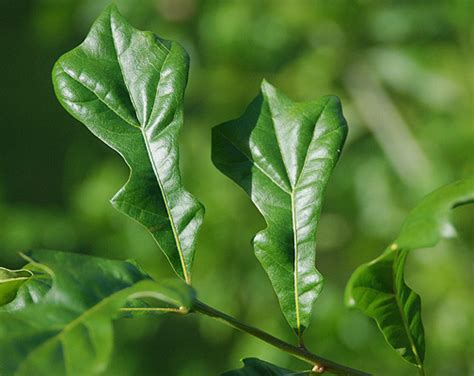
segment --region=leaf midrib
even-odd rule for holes
[[[169,206],[167,194],[166,194],[154,160],[151,153],[149,142],[144,131],[142,129],[142,133],[151,164],[159,186],[161,192],[163,197],[163,201],[169,218],[170,224],[176,244],[180,259],[186,283],[191,284],[191,280],[186,267],[185,261],[180,239],[179,238],[172,214]]]
[[[413,338],[410,330],[409,329],[409,325],[405,316],[402,305],[401,301],[400,301],[396,284],[396,271],[397,270],[393,269],[392,277],[392,281],[394,290],[394,295],[398,310],[402,319],[403,325],[408,337],[411,348],[416,360],[419,367],[423,367],[423,363],[422,363],[417,350],[416,345]],[[402,250],[398,250],[395,252],[402,252]],[[394,258],[394,264],[396,258]],[[397,257],[398,255],[394,256]]]
[[[170,224],[180,259],[181,264],[185,281],[190,285],[191,281],[186,265],[180,238],[179,237],[174,219],[172,215],[167,194],[165,190],[154,159],[146,132],[143,128],[145,124],[141,124],[139,128],[141,132],[147,151],[148,156],[163,198],[163,201],[169,218]],[[122,78],[123,81],[127,89],[128,96],[136,114],[138,113],[137,107],[134,101],[127,83],[121,61],[120,61],[116,43],[115,34],[113,30],[112,21],[110,17],[109,24],[111,31],[111,35],[114,48],[115,54]],[[152,107],[152,111],[154,110],[156,101],[156,96]],[[165,62],[168,57],[169,52],[165,59]],[[150,116],[154,113],[151,111]],[[161,81],[158,78],[158,83]]]
[[[269,116],[282,161],[286,173],[287,179],[290,184],[291,190],[290,194],[292,221],[293,242],[294,250],[294,269],[293,273],[294,285],[294,292],[295,310],[297,330],[299,339],[302,336],[301,327],[300,300],[299,291],[299,258],[298,235],[295,200],[295,194],[301,177],[307,164],[308,158],[309,150],[314,140],[317,126],[320,119],[327,107],[330,101],[330,98],[326,101],[314,122],[314,125],[310,140],[306,149],[305,158],[300,173],[296,179],[294,187],[292,187],[289,171],[284,159],[281,145],[275,125],[274,117],[270,100],[267,99],[267,103],[270,116]],[[321,136],[321,138],[325,137],[332,132],[337,130],[339,128],[336,128]],[[310,120],[306,116],[305,119]]]
[[[267,98],[267,102],[268,110],[270,114],[269,119],[272,125],[273,132],[277,143],[279,152],[286,174],[287,180],[291,188],[290,199],[292,222],[293,244],[294,249],[293,251],[294,255],[293,268],[293,284],[294,294],[295,310],[297,333],[298,337],[301,338],[301,320],[300,313],[299,292],[299,288],[298,284],[299,280],[299,260],[298,237],[298,233],[296,223],[296,210],[294,202],[295,199],[294,194],[297,186],[292,187],[289,171],[283,156],[283,150],[276,129],[275,121],[272,109],[271,103],[266,94],[264,94]],[[313,136],[309,143],[311,143]]]

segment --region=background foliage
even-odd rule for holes
[[[470,1],[434,2],[318,1],[314,0],[274,1],[123,0],[117,2],[123,14],[138,28],[153,30],[165,38],[180,41],[191,55],[190,81],[186,95],[185,122],[181,139],[182,168],[186,187],[208,208],[199,240],[193,280],[204,301],[287,339],[292,339],[266,275],[254,257],[249,238],[265,225],[246,195],[213,167],[210,160],[210,127],[240,114],[255,95],[263,76],[296,100],[310,100],[326,94],[340,95],[350,128],[349,138],[327,192],[318,239],[318,268],[326,277],[326,285],[318,302],[306,342],[321,355],[377,374],[408,375],[417,372],[391,351],[374,325],[360,313],[343,308],[343,288],[354,267],[378,255],[396,234],[406,213],[424,194],[445,183],[474,174],[472,91],[474,81],[472,48],[474,3]],[[0,7],[0,41],[5,55],[0,59],[2,132],[0,143],[0,264],[15,267],[22,263],[16,252],[31,248],[62,249],[113,258],[134,258],[157,278],[173,276],[166,261],[146,231],[114,210],[107,201],[126,179],[127,171],[120,158],[64,112],[53,96],[50,73],[53,64],[60,55],[82,41],[93,20],[108,2],[103,0],[2,0]],[[108,375],[155,375],[157,363],[166,375],[212,375],[239,365],[238,359],[247,356],[258,357],[289,368],[302,368],[300,363],[265,345],[204,318],[164,317],[115,322],[117,333],[114,361]],[[454,211],[459,236],[432,249],[413,252],[407,270],[407,281],[422,297],[427,343],[426,366],[429,375],[460,375],[473,373],[474,344],[469,330],[474,313],[471,298],[473,252],[472,211],[468,206]]]

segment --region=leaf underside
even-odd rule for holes
[[[321,290],[323,279],[315,267],[316,233],[325,189],[346,137],[347,126],[337,97],[325,97],[311,102],[295,103],[264,80],[261,92],[249,106],[241,118],[219,125],[213,129],[212,150],[212,159],[217,168],[233,180],[246,191],[265,219],[267,227],[256,235],[253,241],[255,253],[269,277],[277,294],[281,308],[289,324],[300,337],[309,324],[313,305]]]
[[[423,367],[425,348],[424,332],[421,317],[421,301],[419,296],[407,286],[404,280],[404,270],[407,256],[410,250],[434,246],[444,235],[452,234],[451,225],[449,221],[449,215],[452,208],[474,201],[474,178],[454,182],[439,189],[425,197],[408,215],[396,240],[380,257],[359,267],[350,278],[346,291],[346,303],[357,308],[376,321],[386,340],[405,360],[421,368]]]
[[[310,374],[310,371],[304,372],[297,372],[282,368],[267,362],[261,360],[256,358],[247,358],[243,360],[244,366],[239,369],[226,372],[220,376],[280,376],[299,375],[303,375]]]
[[[152,280],[134,264],[129,262],[108,260],[95,257],[51,251],[37,251],[27,254],[30,264],[26,267],[35,270],[34,275],[21,286],[14,301],[0,308],[0,374],[5,376],[50,375],[94,375],[102,373],[105,369],[112,351],[113,343],[112,319],[116,317],[119,309],[126,305],[127,299],[138,295],[153,297],[158,305],[172,305],[189,309],[191,305],[192,297],[191,289],[181,281],[179,285],[158,284]],[[25,298],[30,292],[34,294],[29,299]]]
[[[53,71],[53,80],[56,96],[67,111],[86,126],[91,132],[122,156],[130,168],[131,172],[129,179],[113,198],[112,203],[115,208],[139,222],[149,230],[179,276],[190,283],[197,233],[202,223],[204,208],[183,186],[179,169],[178,135],[183,123],[183,97],[187,81],[188,69],[188,56],[182,47],[174,42],[163,40],[150,32],[138,31],[129,25],[114,6],[109,6],[96,20],[84,42],[76,48],[62,56],[55,65]]]

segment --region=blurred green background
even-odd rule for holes
[[[406,214],[424,194],[443,184],[474,174],[473,71],[474,1],[226,0],[117,0],[121,12],[138,28],[152,30],[164,38],[178,40],[191,54],[191,72],[186,97],[185,125],[181,139],[182,170],[187,188],[206,205],[205,224],[200,234],[193,279],[203,301],[290,341],[293,336],[281,313],[269,281],[253,254],[249,240],[265,224],[244,193],[212,166],[210,159],[210,127],[240,114],[255,95],[263,76],[296,100],[309,100],[325,94],[340,95],[351,132],[329,187],[319,230],[318,268],[326,278],[326,286],[316,305],[306,341],[311,350],[336,361],[380,375],[415,375],[417,371],[390,349],[372,321],[343,306],[343,289],[354,267],[378,255],[396,234]],[[120,158],[69,116],[54,99],[50,77],[51,66],[60,55],[80,43],[107,0],[0,0],[1,89],[0,184],[0,265],[14,267],[22,264],[16,252],[31,248],[47,248],[92,254],[112,258],[135,258],[157,279],[173,276],[166,261],[144,229],[114,210],[107,201],[127,178],[128,170]],[[406,280],[423,298],[423,320],[427,334],[426,370],[428,375],[474,375],[473,305],[474,259],[473,208],[457,208],[454,218],[459,236],[431,249],[414,251],[410,257]],[[305,369],[305,365],[255,340],[203,317],[167,318],[116,321],[116,351],[108,375],[214,375],[238,365],[241,357],[255,356],[293,369]]]

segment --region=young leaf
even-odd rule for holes
[[[32,273],[27,270],[22,269],[20,270],[11,270],[4,268],[0,267],[0,307],[8,303],[14,299],[16,295],[18,290],[22,284],[32,276]]]
[[[425,349],[424,334],[421,316],[421,298],[404,283],[404,267],[409,250],[434,246],[442,236],[453,234],[453,229],[449,221],[449,213],[452,208],[474,201],[474,179],[470,178],[452,183],[435,191],[422,200],[419,205],[412,210],[405,221],[395,242],[378,258],[359,267],[350,278],[346,291],[346,303],[350,306],[355,306],[377,322],[387,341],[404,359],[422,369]]]
[[[107,260],[89,256],[49,251],[39,251],[28,254],[30,265],[51,277],[52,284],[47,292],[36,302],[28,302],[21,308],[11,311],[0,309],[0,374],[7,376],[12,375],[94,375],[103,372],[111,355],[113,342],[112,320],[130,298],[140,298],[147,296],[155,299],[157,304],[172,305],[181,310],[189,310],[193,299],[192,290],[182,282],[178,285],[162,285],[153,281],[133,263],[120,261]],[[22,287],[35,282],[35,277],[31,277]],[[178,302],[177,297],[186,297]]]
[[[312,372],[308,371],[302,372],[297,372],[282,368],[267,362],[261,360],[256,358],[247,358],[243,360],[244,366],[239,369],[226,372],[220,376],[278,376],[301,375],[308,375]]]
[[[421,301],[419,296],[407,286],[404,280],[404,269],[408,250],[393,250],[388,248],[380,257],[359,267],[353,274],[348,284],[346,292],[346,304],[359,308],[366,315],[372,318],[376,321],[386,340],[405,360],[421,368],[423,364],[425,350],[424,331],[421,318]]]
[[[52,285],[52,277],[42,269],[33,264],[28,264],[23,269],[30,273],[30,277],[27,281],[29,283],[23,283],[18,289],[15,297],[7,304],[0,306],[0,312],[11,312],[22,309],[28,305],[39,302],[50,289]]]
[[[183,97],[188,75],[188,56],[182,47],[174,42],[164,40],[149,32],[138,31],[129,25],[114,6],[109,6],[97,19],[85,41],[76,48],[62,56],[55,65],[53,71],[53,81],[56,94],[60,102],[69,113],[88,127],[90,131],[122,156],[130,168],[131,174],[128,181],[112,199],[113,206],[143,225],[150,231],[178,275],[190,284],[192,267],[197,233],[202,223],[204,207],[182,186],[179,168],[178,135],[183,122]]]
[[[219,125],[213,129],[212,158],[216,167],[242,187],[249,195],[264,217],[268,227],[257,234],[253,241],[256,255],[269,276],[277,295],[283,312],[290,325],[300,337],[310,321],[312,307],[321,290],[323,278],[315,267],[316,233],[325,189],[346,137],[347,127],[338,97],[324,97],[312,102],[295,103],[264,80],[261,92],[249,106],[241,118]]]

